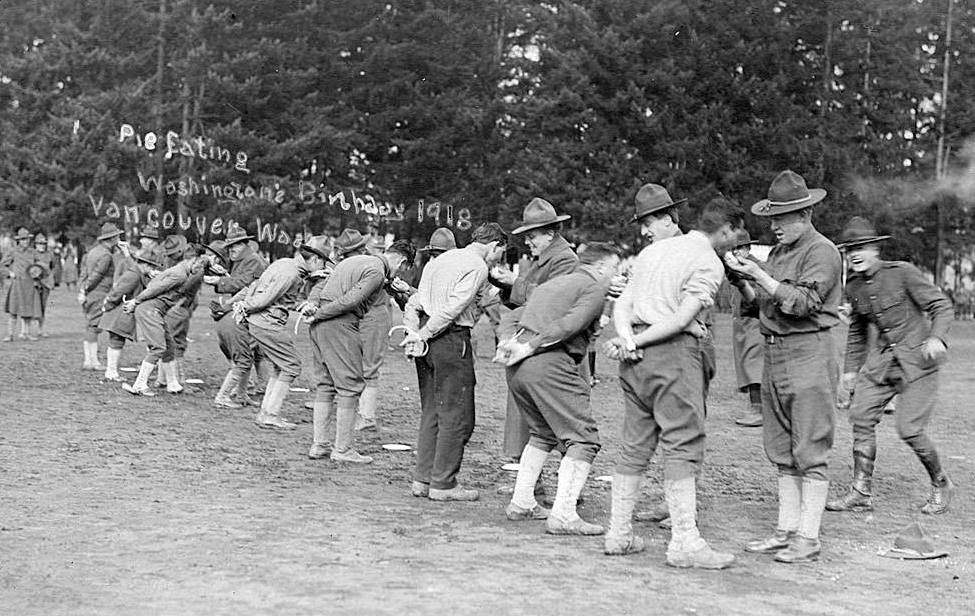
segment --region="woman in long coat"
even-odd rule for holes
[[[73,240],[69,240],[63,247],[63,281],[68,289],[73,291],[78,281],[78,252]]]
[[[8,272],[9,284],[4,300],[4,310],[9,314],[8,329],[8,334],[4,340],[13,341],[15,328],[18,318],[23,319],[20,335],[21,339],[27,338],[27,327],[29,319],[34,318],[35,312],[39,315],[41,306],[34,304],[34,281],[27,271],[34,265],[35,251],[31,244],[32,236],[26,228],[21,227],[14,237],[15,245],[11,251],[3,256],[2,265]]]

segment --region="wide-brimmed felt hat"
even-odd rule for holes
[[[113,223],[107,222],[102,225],[97,239],[99,241],[112,238],[123,234],[125,232],[119,228]]]
[[[827,192],[823,189],[818,188],[808,189],[804,178],[791,170],[786,170],[778,174],[772,182],[767,194],[767,198],[759,201],[752,205],[751,212],[759,216],[773,216],[805,209],[817,203],[827,196]]]
[[[163,241],[161,247],[163,254],[167,257],[171,258],[177,256],[181,256],[188,243],[186,239],[183,235],[175,234],[166,237]]]
[[[226,232],[225,248],[228,248],[234,244],[253,239],[253,236],[248,235],[244,229],[236,225]]]
[[[132,256],[133,259],[139,262],[144,263],[158,269],[162,269],[163,266],[158,257],[157,253],[154,251],[137,251]]]
[[[864,217],[854,216],[848,223],[841,234],[840,241],[837,245],[838,248],[846,249],[862,245],[885,240],[892,236],[886,235],[878,235],[872,223]]]
[[[421,252],[443,252],[457,248],[456,240],[453,232],[449,229],[444,227],[440,227],[433,232],[430,238],[428,245],[418,250]]]
[[[15,240],[28,239],[28,240],[33,237],[27,228],[21,227],[17,232],[13,239]]]
[[[363,236],[357,229],[345,228],[335,242],[335,249],[340,255],[344,255],[348,253],[363,247],[369,242],[371,236]]]
[[[736,233],[736,239],[735,248],[741,248],[741,247],[754,245],[760,242],[756,240],[752,240],[748,231],[743,228],[739,228]]]
[[[218,239],[212,241],[208,244],[202,246],[208,251],[212,253],[222,260],[225,265],[230,263],[229,253],[226,249],[226,241]]]
[[[382,253],[386,248],[386,243],[384,238],[377,236],[371,236],[367,244],[367,251],[371,253]]]
[[[557,214],[556,210],[548,201],[536,197],[531,200],[528,205],[524,208],[522,221],[520,221],[519,226],[512,231],[512,235],[518,235],[533,229],[545,227],[569,220],[572,216],[565,214],[561,215]]]
[[[300,247],[300,249],[305,249],[317,255],[326,261],[329,261],[329,238],[323,235],[309,237]]]
[[[667,190],[663,186],[652,183],[647,183],[640,188],[635,197],[635,214],[629,222],[634,223],[651,214],[686,202],[686,198],[679,199],[676,201],[672,200]]]
[[[158,228],[152,226],[146,225],[140,229],[138,237],[141,238],[146,238],[150,239],[159,240],[160,236]]]
[[[899,532],[892,547],[882,551],[878,554],[883,557],[907,560],[922,560],[940,558],[948,555],[947,551],[936,549],[930,537],[923,529],[918,521],[915,520]]]

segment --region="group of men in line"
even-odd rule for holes
[[[510,310],[501,318],[495,361],[505,365],[509,394],[504,450],[519,450],[519,470],[505,514],[509,520],[544,520],[549,534],[604,535],[604,553],[621,556],[646,549],[631,527],[643,475],[658,446],[663,457],[665,506],[672,530],[665,561],[671,566],[722,569],[732,564],[735,555],[712,549],[697,530],[696,482],[704,459],[706,396],[715,361],[708,312],[725,277],[738,289],[737,317],[754,319],[762,338],[760,383],[752,375],[738,381],[752,402],[741,425],[762,425],[765,453],[778,470],[778,522],[774,533],[745,547],[787,563],[816,560],[820,553],[819,530],[823,511],[869,510],[876,448],[875,428],[889,399],[900,393],[896,429],[928,471],[933,488],[922,513],[946,512],[953,489],[926,429],[935,409],[938,367],[944,358],[952,305],[912,264],[879,259],[880,236],[865,219],[853,218],[840,240],[851,270],[845,293],[852,308],[841,385],[853,392],[854,478],[847,493],[828,502],[827,459],[832,446],[838,370],[831,329],[839,322],[842,264],[840,250],[812,226],[812,207],[827,196],[791,171],[783,171],[750,212],[768,220],[778,242],[764,263],[748,256],[743,210],[722,197],[705,204],[692,231],[683,233],[679,225],[680,206],[661,185],[646,184],[637,192],[632,220],[651,243],[637,255],[628,276],[619,275],[621,254],[613,244],[591,243],[577,254],[559,233],[566,216],[542,199],[532,199],[512,235],[523,236],[534,261],[516,274],[500,266],[510,237],[496,222],[474,228],[469,245],[458,249],[450,230],[438,229],[422,251],[430,255],[415,288],[400,278],[417,254],[408,240],[379,245],[354,230],[345,230],[331,249],[326,237],[310,237],[293,256],[268,264],[248,246],[243,229],[203,247],[172,236],[160,243],[148,228],[118,274],[111,273],[112,251],[121,232],[108,222],[86,260],[80,296],[89,319],[85,366],[96,367],[99,328],[112,335],[105,378],[116,379],[119,348],[137,332],[148,348],[134,384],[123,386],[134,395],[153,395],[147,379],[158,364],[170,392],[180,391],[179,357],[185,349],[185,329],[201,284],[213,285],[220,298],[210,304],[221,347],[231,365],[213,404],[234,409],[250,403],[251,368],[263,365],[266,382],[256,423],[265,428],[294,429],[281,413],[282,404],[302,364],[288,320],[292,310],[309,326],[316,386],[310,458],[362,464],[373,460],[354,450],[352,431],[376,425],[376,379],[390,326],[389,299],[403,307],[404,349],[415,362],[422,406],[411,494],[437,501],[474,501],[480,494],[458,482],[464,451],[475,424],[475,374],[471,332],[494,288]],[[587,354],[601,327],[611,322],[617,333],[602,346],[606,355],[619,362],[624,406],[620,455],[613,477],[609,528],[581,519],[576,507],[601,442],[591,408]],[[549,502],[537,480],[552,449],[562,452],[555,498]],[[335,420],[334,444],[328,444],[328,426]]]

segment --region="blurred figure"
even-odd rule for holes
[[[2,263],[10,282],[5,294],[4,308],[8,315],[8,334],[3,340],[11,342],[14,338],[16,325],[21,319],[20,339],[26,339],[28,335],[28,321],[40,313],[40,307],[34,305],[35,285],[29,271],[35,263],[36,252],[31,243],[33,237],[26,227],[20,227],[14,237],[15,246],[3,256]]]
[[[741,293],[735,287],[732,300],[732,343],[737,384],[740,391],[748,393],[750,406],[735,419],[736,424],[745,427],[760,427],[762,423],[761,380],[764,360],[764,339],[759,328],[759,316],[755,306],[743,305]],[[738,243],[732,252],[737,258],[756,261],[750,253],[750,246],[758,242],[752,241],[746,229],[740,229]]]

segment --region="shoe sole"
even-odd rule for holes
[[[787,560],[786,559],[774,558],[775,562],[779,562],[785,564],[799,564],[804,563],[815,562],[819,560],[819,554],[815,554],[815,555],[799,558]]]
[[[753,548],[749,546],[744,546],[744,551],[755,554],[765,554],[767,555],[776,554],[788,547],[788,544],[784,544],[784,545],[772,547],[762,548]]]
[[[676,568],[692,568],[710,570],[721,570],[729,568],[734,562],[733,560],[727,563],[717,564],[706,564],[682,561],[672,561],[668,559],[666,562],[668,566]]]
[[[835,512],[869,512],[874,511],[874,507],[872,505],[868,506],[857,506],[841,508],[836,507],[832,507],[826,506],[825,509],[826,511]]]
[[[546,534],[557,536],[600,536],[605,534],[605,528],[600,527],[598,531],[595,530],[591,531],[586,531],[579,529],[556,528],[546,527]]]
[[[296,429],[297,425],[289,426],[281,426],[273,424],[269,424],[260,422],[254,422],[259,428],[271,430],[292,430]]]

